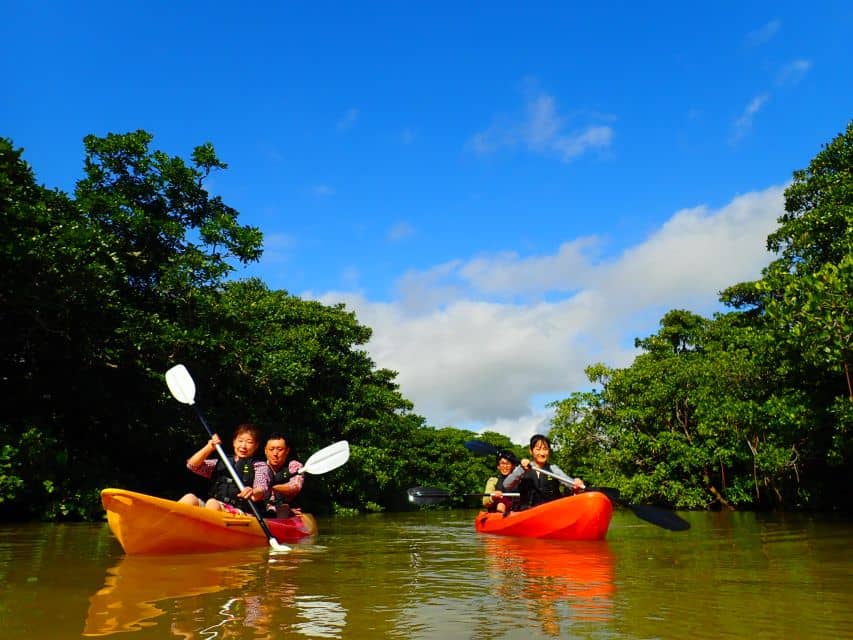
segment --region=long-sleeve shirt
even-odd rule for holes
[[[490,494],[496,490],[498,479],[497,477],[490,477],[485,485],[484,494]],[[484,507],[490,507],[493,503],[492,499],[490,495],[484,495],[482,499],[482,503]]]
[[[280,489],[274,489],[270,496],[274,501],[275,493],[281,493],[285,501],[292,499],[299,494],[302,489],[304,482],[304,475],[297,472],[303,467],[302,463],[296,460],[290,460],[287,469],[290,476],[286,483],[282,483],[282,485],[271,485],[274,487],[284,486]],[[267,465],[270,471],[271,477],[274,473],[271,468]]]
[[[509,473],[504,481],[504,489],[512,489],[517,487],[526,471],[520,464],[513,471]],[[559,482],[565,486],[571,488],[576,481],[576,479],[569,476],[556,464],[550,463],[548,471],[556,476],[561,476],[554,478]],[[536,470],[540,469],[535,464],[531,463],[529,467],[530,470]]]
[[[255,460],[253,464],[254,472],[253,490],[258,490],[262,491],[265,499],[270,495],[272,478],[269,467],[265,461]],[[196,467],[188,462],[186,467],[194,473],[203,477],[210,479],[217,464],[218,458],[209,458],[204,460],[202,464]]]

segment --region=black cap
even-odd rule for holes
[[[506,459],[514,465],[520,464],[516,456],[512,452],[504,450],[499,450],[496,454],[496,464],[500,462],[501,459]]]

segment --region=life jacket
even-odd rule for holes
[[[506,506],[507,512],[511,509],[517,509],[518,505],[518,498],[504,496],[499,498],[494,498],[491,505],[488,510],[491,511],[496,511],[498,503],[502,503]],[[507,489],[504,485],[507,475],[498,474],[498,479],[494,491],[508,492],[513,490]]]
[[[535,506],[561,497],[560,483],[555,479],[543,473],[536,473],[537,466],[531,464],[530,468],[523,475],[518,487],[520,494],[520,500],[521,508],[526,508]],[[546,463],[541,469],[550,470],[550,464]]]
[[[504,482],[508,476],[499,474],[498,476],[498,480],[496,484],[495,490],[503,492],[509,490],[504,487]]]
[[[273,471],[272,467],[270,467],[270,471],[272,479],[271,486],[287,483],[293,476],[288,470],[289,464],[286,462],[279,471]],[[288,504],[283,495],[280,494],[272,490],[271,493],[270,504],[274,506]]]
[[[239,489],[224,462],[219,458],[211,476],[210,496],[219,500],[249,513],[251,508],[247,500],[238,497]],[[254,468],[255,460],[251,458],[231,460],[237,475],[241,480],[244,486],[250,487],[254,486],[255,473]]]

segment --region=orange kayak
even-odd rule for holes
[[[127,554],[174,554],[221,551],[266,546],[269,540],[253,515],[236,515],[183,504],[173,501],[125,490],[109,488],[101,492],[102,503],[106,511],[109,527]],[[267,519],[266,523],[277,541],[283,543],[295,542],[317,534],[316,520],[309,514],[300,514],[284,519]]]
[[[609,498],[601,492],[589,491],[572,496],[563,497],[525,510],[512,511],[505,517],[499,513],[480,512],[474,522],[477,532],[511,536],[569,540],[600,540],[605,538],[612,517],[613,505]]]

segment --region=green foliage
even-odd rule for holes
[[[598,363],[587,370],[590,381],[602,385],[600,390],[575,394],[554,404],[551,438],[562,445],[555,455],[561,465],[595,484],[616,486],[632,499],[695,508],[712,504],[751,507],[850,507],[846,489],[851,479],[851,423],[853,392],[849,372],[853,329],[853,123],[812,161],[807,170],[795,172],[779,227],[768,239],[768,248],[780,256],[765,269],[761,281],[733,285],[722,292],[720,300],[737,310],[709,320],[678,309],[664,315],[659,333],[635,342],[643,351],[628,368],[612,370]]]
[[[213,172],[228,169],[209,142],[194,148],[188,161],[152,148],[152,135],[138,131],[85,137],[85,173],[72,196],[39,185],[21,150],[0,137],[0,395],[0,518],[92,519],[102,517],[98,490],[115,485],[174,498],[192,487],[183,461],[206,439],[192,414],[171,399],[163,383],[163,371],[175,362],[186,362],[198,384],[198,400],[215,429],[226,436],[237,422],[254,421],[266,430],[285,430],[301,459],[336,440],[348,439],[352,456],[346,467],[306,481],[303,505],[313,511],[346,514],[408,508],[404,491],[413,485],[435,485],[457,494],[479,492],[494,469],[494,459],[469,453],[463,443],[477,435],[463,429],[427,427],[400,392],[393,371],[377,368],[364,350],[372,332],[342,305],[325,305],[273,290],[257,279],[230,281],[235,266],[257,260],[263,251],[261,231],[238,223],[238,212],[207,191],[205,182]],[[615,370],[599,362],[586,369],[594,388],[555,402],[551,433],[556,463],[593,485],[619,487],[625,498],[696,509],[712,506],[849,508],[853,413],[850,346],[853,333],[853,123],[799,172],[786,193],[785,213],[767,243],[776,256],[758,281],[731,285],[719,298],[735,311],[706,318],[681,309],[666,313],[656,334],[635,341],[641,351],[630,367]],[[477,437],[526,457],[526,446],[489,431]]]
[[[285,430],[302,460],[318,449],[344,437],[352,442],[352,459],[345,469],[308,480],[302,502],[316,511],[379,510],[402,506],[410,476],[407,470],[423,420],[399,392],[394,372],[376,368],[363,348],[372,333],[341,305],[329,306],[270,290],[259,280],[228,281],[235,264],[257,260],[263,248],[260,230],[238,224],[238,212],[207,192],[204,183],[213,171],[227,169],[210,143],[195,147],[188,162],[151,148],[152,135],[141,132],[85,137],[85,172],[72,197],[37,186],[32,171],[9,141],[0,143],[0,195],[3,208],[0,235],[0,337],[4,346],[0,368],[0,392],[12,400],[0,410],[2,458],[0,465],[0,516],[19,517],[31,514],[53,519],[101,516],[96,494],[103,486],[122,486],[174,498],[195,485],[183,462],[204,438],[192,415],[168,396],[161,373],[174,362],[186,362],[198,382],[198,398],[214,428],[226,437],[235,424],[251,419],[267,430]],[[42,464],[19,466],[23,452],[43,455]],[[45,441],[22,444],[30,432],[42,435]]]

